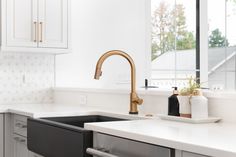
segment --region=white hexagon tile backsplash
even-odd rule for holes
[[[54,86],[54,68],[55,62],[54,55],[31,54],[13,53],[1,53],[0,56],[0,104],[4,104],[27,103],[49,103],[53,102],[53,96],[52,89]]]

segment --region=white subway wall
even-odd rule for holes
[[[89,87],[104,88],[102,87],[111,88],[129,88],[130,70],[128,62],[119,56],[113,56],[106,61],[102,69],[103,71],[103,77],[98,81],[94,80],[93,77],[97,61],[101,55],[107,51],[115,49],[122,50],[126,52],[132,56],[136,64],[137,72],[138,86],[144,85],[145,69],[146,64],[145,59],[147,56],[145,36],[146,36],[145,10],[146,0],[101,0],[97,1],[93,0],[71,0],[72,4],[71,15],[72,13],[72,54],[60,55],[56,57],[56,86],[63,87]]]
[[[109,90],[105,89],[101,90],[97,89],[72,89],[56,88],[54,92],[54,99],[56,104],[77,105],[100,108],[98,107],[111,109],[117,111],[127,112],[128,114],[129,108],[129,91],[125,90]],[[235,104],[236,98],[231,96],[230,97],[226,97],[218,95],[217,97],[212,95],[208,94],[209,108],[209,115],[211,116],[218,117],[222,118],[222,122],[231,122],[236,123],[236,117],[235,112],[236,108]],[[168,98],[173,92],[150,92],[142,90],[139,93],[140,97],[144,99],[144,103],[140,106],[139,105],[139,110],[141,114],[152,114],[154,115],[159,114],[168,114]],[[81,104],[81,96],[86,99],[86,104]]]
[[[32,103],[53,102],[53,92],[52,88],[54,87],[54,55],[31,54],[27,53],[28,54],[20,53],[1,53],[0,56],[0,104],[11,104],[28,103]]]

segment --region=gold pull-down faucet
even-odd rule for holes
[[[140,99],[137,94],[136,91],[136,71],[134,62],[132,58],[126,53],[122,51],[118,50],[112,50],[107,52],[101,56],[97,63],[94,79],[96,79],[98,80],[102,74],[102,72],[101,70],[103,62],[109,57],[114,55],[118,55],[123,57],[127,59],[127,60],[130,64],[131,68],[131,85],[130,102],[130,109],[129,114],[138,114],[138,108],[137,106],[142,104],[143,103],[143,99]]]

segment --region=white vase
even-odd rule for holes
[[[208,118],[208,101],[206,97],[202,96],[192,96],[190,100],[191,104],[191,110],[192,118],[197,119],[204,119]]]
[[[178,97],[180,112],[180,116],[183,117],[191,118],[191,109],[190,100],[190,96],[178,96],[177,99]]]

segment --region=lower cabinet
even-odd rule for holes
[[[0,114],[0,157],[4,157],[4,121],[3,114]]]
[[[14,157],[31,157],[31,153],[28,151],[27,146],[27,139],[24,137],[19,136],[17,135],[13,135],[13,149]]]
[[[27,145],[27,117],[14,114],[0,114],[0,157],[43,157],[28,150]],[[179,150],[174,150],[170,148],[166,148],[158,146],[151,145],[130,140],[124,139],[97,133],[94,133],[94,148],[103,148],[102,150],[107,149],[111,153],[118,153],[124,152],[123,156],[129,156],[129,157],[133,156],[138,157],[150,156],[150,154],[157,154],[161,157],[207,157],[207,156]],[[129,154],[131,150],[132,154]],[[151,156],[157,156],[153,155]]]
[[[14,114],[6,114],[5,117],[5,139],[6,137],[5,144],[5,152],[4,156],[0,156],[1,157],[43,157],[39,155],[32,152],[28,150],[27,145],[27,117]]]

